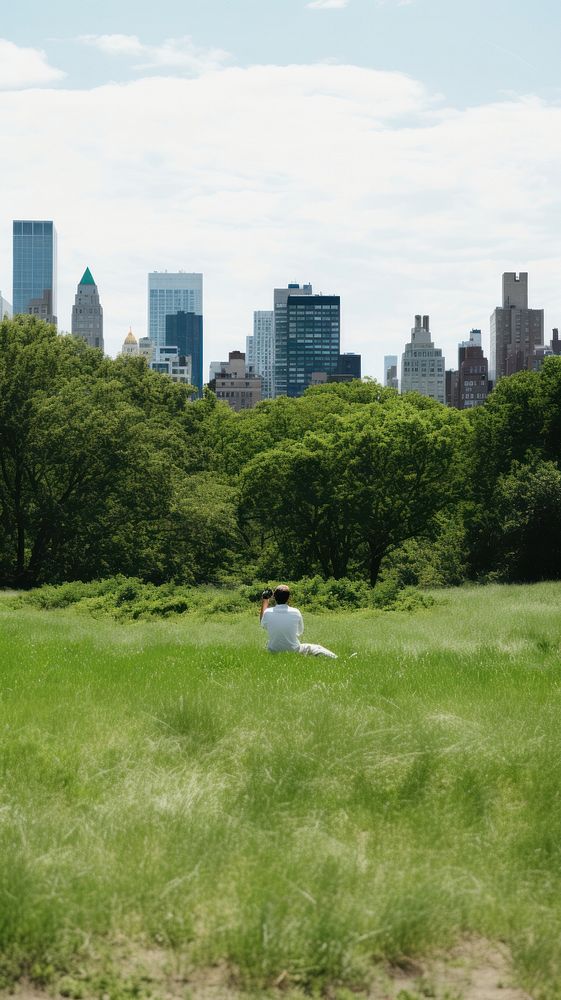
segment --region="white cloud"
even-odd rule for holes
[[[135,62],[134,68],[138,70],[157,69],[182,70],[194,75],[217,69],[224,65],[230,58],[227,52],[218,48],[206,48],[195,45],[190,36],[168,39],[158,45],[143,44],[136,35],[111,34],[112,35],[82,35],[78,40],[97,49],[107,55],[133,58],[141,61]]]
[[[349,4],[350,0],[313,0],[313,2],[309,2],[306,6],[312,9],[339,9],[347,7]]]
[[[290,281],[312,281],[315,290],[342,294],[343,349],[363,351],[366,373],[380,375],[383,354],[400,353],[416,313],[429,313],[436,342],[452,365],[457,345],[474,325],[488,331],[488,315],[498,303],[502,270],[530,270],[531,303],[546,308],[546,324],[561,326],[561,254],[558,236],[561,225],[561,106],[532,98],[515,98],[462,110],[437,105],[424,87],[406,75],[338,65],[305,66],[229,68],[191,78],[154,77],[83,91],[54,89],[0,93],[0,133],[4,138],[0,169],[0,288],[9,300],[11,219],[54,218],[59,232],[59,314],[61,327],[68,329],[75,287],[87,264],[99,285],[105,315],[107,347],[116,353],[131,323],[137,335],[146,332],[146,272],[156,269],[203,270],[205,277],[205,338],[208,357],[223,358],[229,349],[243,349],[254,309],[271,308],[272,287]]]
[[[49,65],[45,53],[37,49],[20,47],[5,39],[0,38],[0,90],[17,89],[48,84],[61,79],[65,76],[64,72]]]
[[[93,46],[103,53],[109,55],[139,56],[143,54],[146,48],[140,41],[136,35],[112,34],[106,35],[86,35],[80,36],[78,40],[86,44]]]

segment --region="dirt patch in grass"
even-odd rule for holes
[[[401,970],[389,969],[385,980],[374,986],[368,997],[373,1000],[422,1000],[429,997],[438,1000],[532,1000],[528,994],[514,985],[510,957],[506,948],[499,945],[493,945],[483,939],[466,939],[451,951]]]
[[[122,955],[118,977],[69,977],[44,992],[27,983],[20,983],[9,995],[20,1000],[40,1000],[70,998],[77,1000],[132,1000],[138,998],[157,1000],[263,1000],[303,1000],[311,994],[302,992],[295,978],[284,970],[268,988],[246,992],[236,988],[234,972],[225,964],[202,969],[183,968],[182,960],[157,949],[146,949]],[[510,957],[506,948],[480,939],[467,939],[450,951],[425,960],[407,963],[401,967],[377,968],[370,989],[363,990],[334,985],[326,988],[322,994],[326,1000],[469,1000],[532,1000],[529,994],[514,985]]]

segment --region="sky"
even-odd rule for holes
[[[272,289],[293,282],[311,282],[315,291],[342,295],[342,350],[362,353],[364,374],[382,379],[384,354],[401,354],[416,313],[429,314],[434,343],[445,353],[447,367],[457,367],[457,344],[479,327],[488,347],[489,315],[500,302],[502,271],[529,271],[530,306],[545,309],[546,340],[552,326],[561,326],[561,76],[558,53],[561,7],[553,0],[469,0],[168,0],[164,6],[139,0],[97,0],[96,4],[20,0],[3,11],[0,33],[0,292],[11,301],[11,225],[13,218],[53,219],[58,230],[58,329],[68,330],[77,283],[88,265],[97,283],[104,310],[106,351],[116,355],[130,326],[138,337],[147,333],[147,271],[156,270],[204,272],[205,365],[245,346],[254,310],[272,308]]]

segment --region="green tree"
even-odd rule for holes
[[[238,491],[234,483],[222,475],[210,472],[199,472],[188,476],[179,473],[175,478],[174,492],[167,521],[169,528],[170,557],[169,561],[174,579],[185,578],[185,567],[189,568],[193,583],[218,582],[221,575],[232,570],[245,552],[245,544],[240,532],[237,516]]]
[[[332,420],[332,433],[307,433],[301,443],[287,442],[251,459],[242,474],[242,499],[246,511],[261,525],[265,524],[288,564],[301,573],[311,573],[317,566],[325,576],[345,576],[352,561],[375,585],[383,556],[405,540],[428,530],[434,516],[452,500],[455,477],[451,469],[456,450],[454,436],[461,438],[462,417],[439,406],[419,407],[417,401],[393,398],[386,403],[362,406]]]
[[[207,426],[207,431],[212,438],[213,467],[236,477],[241,468],[260,453],[288,441],[300,441],[308,431],[329,434],[337,420],[360,408],[377,404],[390,405],[391,401],[398,398],[393,390],[383,388],[375,382],[363,383],[355,381],[350,383],[331,383],[309,388],[301,398],[280,397],[273,400],[265,400],[252,409],[236,414],[225,404],[218,404]]]
[[[545,358],[540,375],[541,389],[544,401],[543,412],[543,423],[541,431],[543,438],[543,453],[545,458],[553,460],[559,465],[561,461],[561,356]]]
[[[88,351],[80,341],[72,341],[68,338],[58,338],[55,329],[30,317],[17,317],[14,321],[0,323],[0,509],[3,532],[1,542],[4,579],[8,573],[17,582],[25,581],[30,554],[28,550],[30,523],[35,515],[33,495],[39,470],[35,468],[40,460],[32,443],[37,431],[36,403],[48,390],[53,391],[81,370],[93,377],[102,361],[100,352]]]
[[[500,528],[498,533],[499,569],[505,578],[519,582],[528,582],[558,578],[561,564],[561,472],[554,462],[535,459],[526,463],[514,462],[509,473],[499,479],[496,492],[496,506]]]
[[[197,411],[189,398],[189,390],[154,372],[149,371],[142,360],[108,360],[75,338],[58,336],[55,329],[28,316],[0,324],[0,583],[27,587],[39,582],[98,576],[121,572],[160,582],[173,576],[192,580],[198,572],[193,562],[202,547],[187,543],[187,521],[191,519],[190,537],[200,533],[200,520],[182,504],[183,481],[197,468],[201,448],[192,444],[201,437],[199,425],[205,421],[205,410]],[[216,497],[209,490],[208,505],[216,523]]]
[[[171,497],[171,486],[164,453],[156,451],[142,422],[142,413],[122,400],[117,386],[80,376],[62,385],[55,393],[37,394],[30,409],[24,438],[18,442],[18,462],[3,458],[4,582],[26,587],[42,581],[116,572],[142,572],[144,534]]]
[[[376,583],[384,555],[410,538],[417,536],[428,530],[436,514],[449,504],[454,494],[454,476],[452,465],[456,450],[455,434],[459,439],[461,425],[456,415],[441,408],[420,409],[405,399],[401,406],[392,406],[372,415],[368,422],[356,415],[340,433],[339,448],[345,493],[351,498],[352,516],[357,541],[366,550],[364,559],[371,585]]]
[[[476,408],[470,415],[473,432],[469,444],[467,460],[465,520],[469,553],[469,574],[476,578],[496,569],[503,556],[502,541],[503,537],[502,516],[497,495],[498,482],[514,469],[541,460],[561,461],[561,357],[546,358],[541,372],[526,371],[500,380],[485,406]]]
[[[257,534],[264,546],[270,537],[282,555],[288,573],[296,577],[309,574],[319,568],[324,576],[338,578],[346,574],[352,549],[353,528],[348,502],[338,468],[340,456],[332,436],[307,433],[302,442],[288,442],[255,457],[243,471],[241,478],[241,504],[244,518],[250,517],[257,525]]]

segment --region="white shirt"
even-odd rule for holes
[[[302,616],[299,610],[286,604],[280,605],[268,608],[264,611],[261,621],[261,626],[267,630],[269,639],[267,649],[272,652],[289,651],[298,651],[300,646],[299,637],[303,634],[304,626]]]

